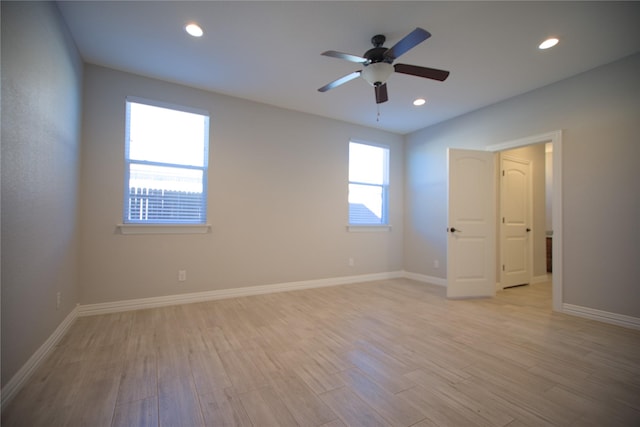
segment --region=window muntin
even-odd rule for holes
[[[125,164],[124,223],[143,224],[204,224],[206,220],[207,196],[206,192],[208,157],[209,123],[208,113],[136,99],[127,99],[126,106]]]
[[[388,171],[389,151],[388,147],[351,141],[349,145],[349,225],[388,225]]]

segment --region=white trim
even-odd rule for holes
[[[350,138],[349,140],[350,144],[351,142],[362,145],[367,145],[386,149],[390,151],[390,145],[385,143],[370,142],[372,141],[356,138]]]
[[[614,313],[591,308],[564,303],[562,307],[562,312],[566,314],[577,316],[624,327],[640,330],[640,318]]]
[[[377,273],[294,282],[218,290],[135,299],[93,304],[80,305],[77,316],[86,316],[136,310],[191,303],[272,293],[341,285],[364,282],[404,277],[403,271],[393,272]]]
[[[551,143],[555,142],[561,138],[561,130],[557,130],[551,132],[522,138],[505,142],[490,145],[485,147],[486,151],[494,152],[508,150],[534,144],[551,142]],[[553,147],[554,151],[555,147]]]
[[[60,340],[66,333],[78,316],[78,307],[76,306],[66,317],[49,337],[36,351],[18,371],[6,384],[1,391],[1,409],[3,412],[6,407],[41,364],[49,355]]]
[[[553,237],[552,250],[553,269],[552,276],[552,300],[553,310],[561,312],[564,301],[563,302],[563,231],[562,227],[563,223],[562,168],[562,135],[561,131],[557,131],[552,140],[553,145],[552,166],[552,174],[553,178],[552,187],[552,220],[553,228],[552,233]]]
[[[143,234],[205,234],[210,232],[211,228],[211,224],[117,224],[117,229],[119,233],[124,235]]]
[[[486,151],[490,151],[495,152],[540,143],[552,143],[553,154],[552,159],[553,178],[552,189],[552,212],[553,234],[553,249],[552,257],[553,261],[552,298],[552,307],[554,311],[562,312],[564,307],[563,298],[563,236],[562,223],[563,219],[562,198],[562,130],[558,130],[550,132],[492,145],[485,147]]]
[[[403,277],[406,278],[426,283],[433,284],[438,286],[447,287],[447,278],[442,278],[415,273],[403,271]]]
[[[348,225],[346,227],[348,232],[387,232],[392,230],[392,225]]]
[[[211,115],[208,110],[195,107],[193,107],[152,99],[135,96],[126,96],[125,100],[128,102],[142,104],[149,106],[175,110],[183,112],[205,116],[209,118]]]

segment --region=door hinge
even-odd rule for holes
[[[502,267],[502,271],[505,271],[505,266],[503,263]]]
[[[502,175],[504,178],[505,174],[505,172],[503,169],[502,171]]]
[[[502,222],[504,225],[505,221],[505,217],[502,217]]]

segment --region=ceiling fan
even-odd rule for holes
[[[318,89],[319,92],[325,92],[357,78],[361,77],[374,87],[377,104],[386,102],[388,98],[386,81],[394,71],[400,73],[441,81],[445,80],[450,75],[449,71],[405,64],[393,64],[393,61],[431,36],[430,32],[418,27],[403,38],[391,48],[382,47],[386,39],[384,35],[376,35],[370,40],[374,47],[368,50],[362,57],[336,51],[325,51],[321,55],[342,59],[363,65],[362,69],[337,79]]]

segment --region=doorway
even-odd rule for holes
[[[551,218],[553,239],[552,252],[553,265],[552,276],[552,307],[554,311],[562,311],[562,198],[562,132],[560,130],[552,132],[538,135],[489,146],[485,150],[495,153],[536,144],[550,144],[553,151],[551,170],[553,178],[551,186],[551,192],[552,196],[551,205]]]

